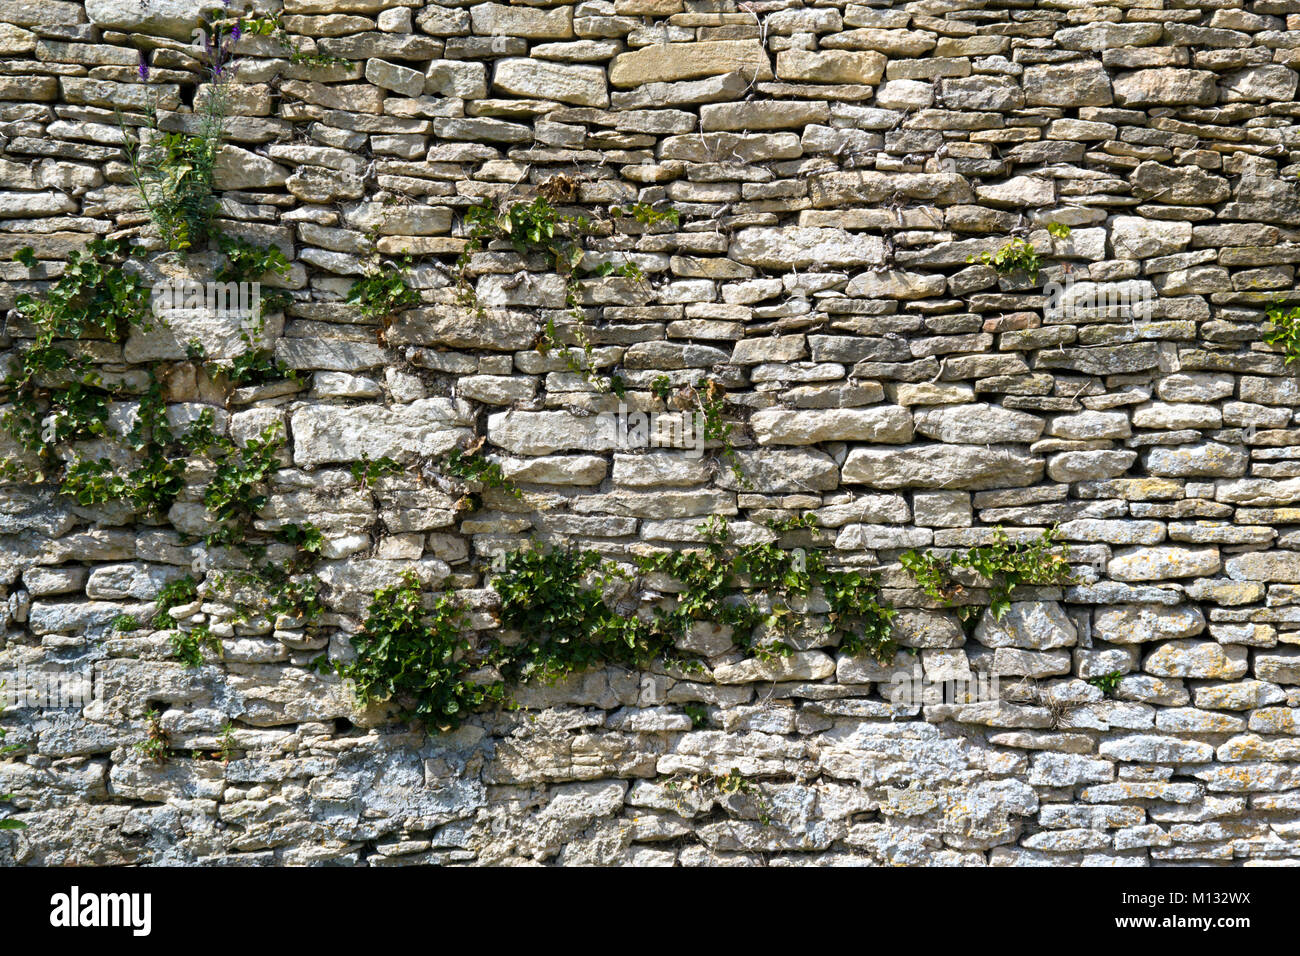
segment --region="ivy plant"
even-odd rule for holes
[[[353,680],[360,703],[397,701],[403,717],[418,719],[435,728],[448,729],[457,725],[475,708],[502,698],[503,689],[499,681],[478,682],[470,677],[474,667],[473,648],[466,636],[467,616],[452,593],[442,594],[431,611],[424,607],[421,583],[411,574],[395,585],[377,590],[362,629],[351,639],[358,656],[354,662],[337,667],[340,674]]]
[[[118,391],[105,384],[86,354],[78,353],[70,343],[83,339],[104,339],[115,344],[123,341],[131,328],[147,329],[152,325],[148,288],[139,277],[121,268],[133,252],[125,240],[92,240],[84,251],[73,251],[63,274],[40,298],[25,293],[15,299],[15,313],[33,329],[31,343],[14,349],[14,360],[1,385],[10,405],[0,424],[25,450],[36,453],[43,469],[56,461],[59,448],[84,439],[108,437],[107,419],[110,401],[118,397]],[[20,478],[21,470],[13,460],[3,464],[3,477]],[[31,267],[36,260],[28,247],[14,257]]]

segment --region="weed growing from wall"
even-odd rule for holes
[[[1032,282],[1036,283],[1042,266],[1042,260],[1038,251],[1033,244],[1024,238],[1014,237],[994,252],[986,252],[966,258],[968,262],[977,262],[992,268],[1000,275],[1009,276],[1019,273],[1025,274]],[[1058,222],[1049,222],[1045,228],[1053,239],[1067,239],[1072,231],[1069,225]]]
[[[364,318],[377,323],[376,337],[380,345],[386,344],[386,336],[391,324],[392,317],[403,310],[420,304],[420,294],[408,283],[412,262],[409,255],[395,261],[387,261],[377,258],[372,260],[365,275],[352,284],[344,301],[357,305]]]
[[[1032,281],[1036,283],[1041,266],[1041,260],[1037,250],[1030,242],[1017,236],[994,252],[982,252],[979,256],[968,257],[968,262],[975,262],[992,267],[999,275],[1011,275],[1022,271]]]
[[[1086,682],[1102,691],[1107,698],[1113,697],[1118,687],[1124,676],[1122,671],[1117,670],[1088,679]]]
[[[322,67],[334,65],[346,65],[352,62],[344,58],[309,51],[294,42],[284,25],[279,13],[272,15],[248,16],[238,22],[243,33],[250,36],[268,36],[279,45],[292,64],[313,67]]]
[[[212,235],[216,201],[214,190],[215,168],[222,144],[229,86],[236,68],[231,53],[242,32],[238,20],[225,17],[219,9],[205,14],[205,26],[199,32],[207,75],[206,98],[198,115],[195,133],[162,130],[156,96],[149,100],[144,115],[149,136],[132,136],[120,114],[119,121],[130,178],[168,249],[183,252],[199,246]],[[142,52],[139,70],[140,81],[148,83],[149,69]]]
[[[144,715],[146,726],[146,737],[134,745],[134,749],[143,758],[156,764],[162,764],[166,762],[170,743],[169,735],[161,723],[161,715],[156,709],[150,708]]]

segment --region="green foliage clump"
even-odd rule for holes
[[[1113,697],[1118,687],[1124,676],[1122,671],[1117,670],[1088,679],[1087,682],[1101,690],[1106,697]]]
[[[416,306],[421,302],[419,293],[408,284],[412,261],[409,255],[396,262],[384,262],[377,260],[363,277],[355,281],[348,291],[345,301],[357,305],[363,317],[378,323],[377,337],[380,344],[384,344],[392,317],[402,310]]]
[[[1288,366],[1300,359],[1300,305],[1285,310],[1280,302],[1267,311],[1268,328],[1264,332],[1264,341],[1268,344],[1281,347],[1284,353],[1284,364]]]
[[[1016,237],[994,252],[985,252],[977,256],[968,257],[968,262],[978,262],[991,267],[1000,275],[1008,275],[1018,272],[1024,272],[1032,281],[1036,281],[1041,267],[1041,260],[1035,247],[1025,239]]]
[[[724,774],[703,772],[686,775],[681,773],[665,782],[665,790],[678,797],[679,809],[686,813],[685,800],[679,799],[688,793],[707,800],[722,801],[729,797],[746,796],[752,799],[759,823],[764,827],[772,823],[772,806],[757,784],[743,775],[738,767]]]
[[[671,636],[633,615],[623,614],[606,603],[605,592],[623,577],[615,567],[607,567],[596,552],[525,550],[505,554],[491,585],[501,597],[501,623],[518,630],[522,636],[521,644],[499,650],[497,665],[508,680],[553,680],[600,663],[619,664],[631,667],[643,666],[659,655],[671,652]]]
[[[238,754],[238,745],[235,736],[235,729],[232,722],[228,721],[222,725],[219,737],[219,749],[215,755],[224,764],[228,764]]]
[[[337,667],[339,673],[355,682],[357,696],[362,705],[393,700],[401,704],[403,717],[419,719],[431,727],[449,729],[458,725],[472,710],[488,702],[501,699],[503,691],[499,682],[481,683],[470,678],[474,667],[471,644],[465,635],[467,616],[452,593],[442,594],[432,611],[425,609],[420,584],[412,574],[397,585],[377,590],[362,629],[351,639],[358,656],[354,662]]]
[[[218,236],[218,245],[226,260],[215,274],[216,280],[221,282],[257,280],[268,274],[287,276],[291,268],[289,260],[277,245],[262,246],[238,237],[230,236],[223,233]]]
[[[128,468],[119,469],[108,457],[95,460],[77,459],[67,465],[58,490],[85,506],[121,501],[152,517],[163,515],[184,488],[185,461],[182,456],[189,447],[186,436],[176,437],[168,421],[160,383],[151,376],[148,388],[139,401],[134,422],[124,441],[126,447],[140,456],[140,460]]]
[[[947,606],[953,606],[968,590],[953,575],[953,569],[963,568],[974,572],[990,583],[988,609],[996,619],[1002,618],[1011,606],[1011,594],[1017,586],[1052,586],[1072,583],[1073,577],[1064,548],[1060,554],[1053,551],[1057,546],[1055,529],[1048,529],[1035,541],[1011,542],[1001,527],[995,529],[991,543],[975,547],[946,559],[931,552],[908,551],[899,557],[901,565],[911,573],[927,596]],[[957,610],[964,623],[975,624],[982,609],[979,605],[961,604]]]
[[[507,478],[499,463],[490,461],[476,452],[454,449],[442,461],[442,470],[448,475],[464,481],[475,482],[487,488],[499,489],[517,499],[523,499],[522,491]]]
[[[190,574],[166,583],[161,587],[155,600],[156,610],[151,622],[153,628],[161,630],[174,626],[174,622],[169,613],[174,608],[192,603],[198,597],[196,580]]]
[[[650,204],[643,202],[637,202],[626,208],[617,206],[610,208],[610,215],[616,218],[632,218],[643,226],[651,227],[663,223],[669,223],[674,226],[680,225],[680,214],[678,210],[672,207],[662,210],[657,210]]]
[[[651,387],[651,393],[662,400],[667,401],[674,391],[670,377],[666,375],[659,375],[652,380]]]
[[[702,729],[708,726],[709,722],[709,718],[707,709],[702,703],[688,702],[681,705],[683,711],[691,721],[692,729]]]
[[[196,668],[202,665],[203,661],[202,653],[205,648],[220,655],[222,648],[221,641],[210,629],[207,624],[196,624],[188,630],[178,629],[172,632],[169,639],[174,655],[186,668]]]
[[[119,396],[119,390],[105,384],[88,357],[69,350],[68,341],[91,338],[120,343],[131,328],[150,328],[149,289],[140,278],[120,268],[133,252],[124,240],[92,240],[83,252],[73,251],[63,274],[40,299],[24,293],[14,301],[18,318],[32,326],[32,343],[15,349],[13,365],[1,384],[10,405],[0,424],[22,448],[37,453],[42,470],[57,459],[56,451],[72,442],[109,437],[108,423],[109,403]],[[0,476],[11,479],[25,476],[14,461],[5,461]],[[28,247],[14,257],[31,267],[35,261]]]
[[[499,206],[489,202],[476,203],[468,208],[465,215],[469,242],[466,248],[480,249],[484,244],[498,239],[507,241],[519,255],[544,254],[554,272],[567,277],[575,273],[584,255],[581,241],[590,230],[591,224],[587,217],[563,215],[543,196],[539,195],[529,203],[519,202]]]
[[[276,381],[289,380],[298,381],[300,373],[276,359],[270,351],[265,349],[250,349],[237,356],[227,364],[209,364],[209,372],[225,376],[230,385],[237,387],[260,385]]]
[[[279,455],[285,441],[279,424],[267,425],[258,438],[248,440],[241,449],[226,438],[216,438],[223,452],[216,469],[203,495],[203,503],[218,526],[204,538],[209,546],[229,546],[242,544],[246,540],[257,512],[266,505],[267,497],[262,490],[266,481],[279,467]]]

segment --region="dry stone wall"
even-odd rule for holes
[[[1280,348],[1264,342],[1266,308],[1292,302],[1300,243],[1297,0],[1124,0],[1120,2],[601,0],[554,4],[283,0],[281,34],[241,37],[216,175],[222,231],[285,252],[290,301],[263,332],[296,379],[232,388],[184,348],[197,338],[210,360],[239,355],[239,330],[201,313],[170,329],[81,345],[98,370],[141,391],[152,367],[176,416],[212,409],[217,427],[241,444],[276,423],[289,439],[257,519],[263,530],[309,520],[322,530],[326,614],[312,624],[237,618],[230,604],[203,596],[172,614],[215,635],[197,669],[175,659],[166,631],[117,631],[121,614],[150,620],[162,585],[207,564],[201,471],[163,517],[75,502],[48,482],[0,485],[1,669],[10,676],[70,669],[93,674],[94,698],[79,707],[11,707],[0,788],[27,829],[0,834],[6,863],[510,863],[1273,864],[1300,860],[1300,429],[1300,390]],[[808,513],[819,526],[783,534],[783,547],[826,547],[837,566],[879,570],[900,650],[892,664],[841,652],[811,629],[788,658],[750,659],[725,640],[701,641],[706,670],[594,668],[553,685],[532,682],[450,734],[432,734],[356,704],[345,682],[308,666],[323,653],[344,659],[373,592],[413,568],[429,591],[458,590],[484,634],[496,627],[484,561],[533,540],[593,548],[612,559],[691,544],[708,515],[726,516],[741,540],[769,538],[768,520]],[[136,236],[147,276],[210,275],[215,253],[168,254],[130,181],[118,115],[138,126],[152,88],[168,129],[191,129],[206,92],[192,33],[201,6],[184,0],[0,0],[0,301],[43,291],[92,237]],[[1011,611],[968,632],[898,564],[908,548],[943,553],[989,542],[999,526],[1015,541],[1056,526],[1075,572],[1073,585],[1018,590]],[[532,200],[545,185],[561,210],[592,220],[584,265],[621,268],[565,281],[545,258],[489,243],[458,268],[472,205]],[[720,448],[628,450],[604,426],[620,410],[655,412],[707,378],[724,390],[741,481]],[[457,488],[402,471],[361,486],[350,470],[365,455],[413,464],[478,439],[522,496],[487,486],[467,511]],[[344,299],[373,254],[410,256],[419,302],[382,329]],[[997,674],[997,701],[897,704],[892,676],[915,669],[932,681]],[[559,341],[588,342],[594,377],[540,344],[550,322]],[[1014,238],[1042,259],[1037,276],[988,264]],[[174,752],[160,763],[136,745],[160,731]],[[32,333],[10,313],[6,363]],[[642,222],[625,213],[637,202],[678,217]],[[7,261],[29,246],[37,265]]]

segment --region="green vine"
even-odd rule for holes
[[[1068,561],[1068,547],[1057,552],[1057,532],[1049,528],[1035,541],[1011,542],[1001,527],[995,529],[990,544],[975,547],[946,559],[932,552],[909,551],[900,556],[901,565],[911,573],[926,595],[945,606],[956,606],[957,613],[965,625],[974,626],[983,610],[980,604],[956,603],[968,593],[967,588],[953,576],[953,570],[960,568],[970,570],[988,582],[988,609],[995,619],[1001,619],[1010,608],[1012,591],[1019,586],[1048,586],[1070,584],[1074,579]]]
[[[389,477],[402,473],[405,469],[403,465],[388,456],[372,460],[367,453],[363,452],[361,459],[350,464],[350,471],[352,476],[363,489],[368,487],[381,478]]]
[[[785,640],[807,626],[804,611],[790,605],[820,588],[831,610],[820,630],[848,653],[868,652],[885,661],[893,657],[889,628],[893,609],[881,601],[876,576],[827,569],[819,552],[787,551],[772,543],[732,546],[725,520],[715,517],[700,527],[707,540],[703,548],[650,556],[637,561],[639,574],[668,574],[684,587],[668,605],[640,615],[626,602],[640,600],[632,574],[591,551],[526,549],[497,556],[490,584],[500,597],[500,623],[516,635],[475,647],[466,636],[467,616],[452,595],[444,595],[430,612],[423,607],[420,586],[414,578],[377,593],[362,631],[352,640],[358,659],[335,670],[355,681],[361,703],[395,700],[406,717],[416,716],[439,728],[455,727],[480,703],[503,701],[506,685],[555,680],[600,664],[644,668],[657,659],[688,670],[701,666],[699,660],[678,650],[678,644],[701,620],[731,627],[732,640],[748,653],[770,660],[793,652]],[[760,644],[754,633],[762,626],[766,637]]]
[[[385,344],[392,317],[404,309],[418,305],[421,300],[418,292],[408,284],[412,261],[409,255],[395,262],[375,259],[363,277],[355,281],[347,293],[345,301],[357,305],[363,318],[378,323],[377,338],[380,345]]]
[[[205,536],[205,543],[211,546],[229,546],[242,544],[246,541],[257,511],[265,506],[267,498],[261,489],[269,478],[279,467],[279,455],[284,443],[281,426],[274,424],[266,427],[258,438],[249,439],[241,449],[228,439],[212,436],[212,440],[222,453],[216,469],[203,495],[203,503],[219,527]]]
[[[22,448],[38,455],[40,472],[56,462],[59,449],[83,440],[108,437],[108,403],[119,396],[119,389],[106,385],[88,357],[65,349],[65,341],[95,337],[119,344],[131,328],[148,329],[152,325],[149,304],[149,289],[138,276],[124,272],[121,266],[133,252],[124,240],[92,240],[83,252],[73,251],[64,272],[41,299],[24,293],[15,300],[15,314],[34,329],[32,343],[14,350],[14,364],[1,385],[10,405],[0,424]],[[15,461],[3,462],[0,478],[38,480],[42,475],[26,473]],[[31,248],[22,249],[14,257],[31,268],[35,263]]]
[[[492,241],[506,241],[520,256],[542,255],[551,270],[564,279],[566,307],[573,322],[567,329],[581,356],[566,344],[552,319],[544,324],[537,348],[544,356],[554,350],[560,351],[568,369],[602,391],[622,397],[627,389],[622,378],[615,374],[603,376],[594,371],[594,350],[587,327],[587,316],[581,307],[579,280],[587,275],[602,276],[619,275],[644,281],[644,275],[634,263],[604,263],[594,270],[584,271],[585,241],[594,231],[593,222],[586,217],[561,214],[552,203],[576,196],[576,183],[559,175],[539,185],[539,195],[529,202],[499,203],[484,201],[470,205],[465,214],[467,240],[457,262],[457,280],[462,305],[482,310],[467,274],[472,257]]]

